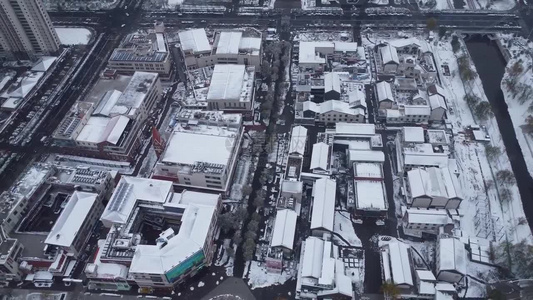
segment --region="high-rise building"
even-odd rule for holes
[[[59,39],[50,19],[43,5],[42,0],[0,0],[0,57],[27,56],[32,57],[36,55],[46,55],[54,53],[59,49],[60,43]]]

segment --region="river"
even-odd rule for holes
[[[506,63],[495,41],[491,41],[488,37],[483,37],[479,35],[469,37],[465,40],[467,47],[474,62],[488,100],[491,104],[502,138],[508,156],[516,179],[516,183],[520,193],[525,213],[531,229],[533,222],[533,179],[529,173],[519,144],[517,140],[516,135],[500,85],[502,79],[505,71],[505,67]]]

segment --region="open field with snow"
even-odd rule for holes
[[[78,27],[56,27],[55,30],[59,37],[61,44],[66,45],[87,45],[92,38],[92,34],[90,30],[86,28]]]

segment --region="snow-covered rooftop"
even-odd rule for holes
[[[387,101],[394,101],[394,97],[392,91],[391,85],[390,83],[385,81],[381,81],[381,82],[376,83],[377,97],[378,102]]]
[[[335,91],[339,93],[341,92],[341,82],[339,76],[336,72],[329,72],[324,75],[324,88],[325,92],[331,91]]]
[[[353,161],[362,162],[379,162],[383,163],[385,161],[385,157],[383,152],[381,151],[369,150],[349,150],[349,159],[352,163]]]
[[[301,126],[294,126],[291,133],[291,138],[289,148],[289,154],[298,153],[296,154],[304,155],[307,139],[307,130],[305,127]]]
[[[432,209],[428,210],[424,209],[417,209],[413,208],[406,210],[407,221],[408,223],[423,224],[427,224],[444,225],[452,223],[452,219],[450,218],[445,210],[436,210]]]
[[[321,49],[331,49],[332,53],[335,45],[331,42],[313,41],[299,41],[299,55],[298,60],[300,64],[325,64],[326,60],[325,57],[321,57],[319,54]]]
[[[438,108],[442,108],[446,110],[447,108],[446,102],[444,97],[438,94],[434,94],[429,96],[429,103],[431,110],[433,110]]]
[[[336,135],[357,136],[362,137],[366,137],[370,138],[375,135],[375,124],[348,123],[344,122],[336,123],[335,129],[327,132],[331,132]]]
[[[393,242],[388,244],[388,248],[390,260],[390,264],[393,282],[398,285],[406,285],[413,286],[413,278],[411,270],[411,266],[409,256],[409,247],[407,244],[400,242]]]
[[[253,86],[253,74],[248,74],[246,65],[228,64],[223,65],[217,64],[214,68],[211,79],[211,81],[207,95],[207,100],[228,100],[245,102],[249,102],[251,99],[251,94],[249,87]]]
[[[324,229],[329,231],[333,231],[334,219],[334,213],[336,194],[336,182],[332,179],[319,179],[314,183],[313,192],[313,204],[311,222],[311,229]]]
[[[404,142],[411,143],[424,143],[425,139],[424,138],[424,129],[421,127],[403,127],[403,138]]]
[[[316,279],[320,278],[322,271],[322,260],[324,252],[324,241],[316,237],[310,236],[304,242],[303,264],[301,266],[302,277],[311,277]]]
[[[115,108],[111,111],[116,111],[117,113],[121,111],[120,107],[123,107],[129,111],[131,110],[140,108],[142,106],[147,94],[151,90],[153,86],[157,84],[158,78],[158,73],[142,72],[138,72],[137,70],[131,78],[129,83],[116,103]]]
[[[96,278],[115,279],[126,280],[128,275],[128,268],[124,265],[119,264],[115,263],[105,263],[101,262],[101,257],[104,251],[105,240],[98,240],[98,251],[96,256],[94,262],[88,263],[85,269],[85,273],[88,278]]]
[[[298,193],[302,193],[303,186],[303,182],[299,181],[289,180],[284,180],[282,181],[281,190],[284,192],[297,194]]]
[[[137,245],[130,267],[130,273],[159,274],[166,274],[170,271],[178,267],[189,258],[198,253],[203,251],[206,242],[209,235],[209,231],[212,221],[215,216],[218,204],[218,198],[209,199],[200,196],[201,200],[197,202],[191,197],[181,219],[181,225],[177,234],[156,245]],[[189,268],[189,265],[184,265],[184,268]],[[207,255],[205,252],[201,255]]]
[[[64,247],[70,247],[80,230],[91,209],[98,197],[98,195],[94,193],[75,191],[68,200],[67,204],[46,238],[45,243],[48,244]]]
[[[359,180],[354,180],[354,186],[356,197],[356,208],[360,210],[372,210],[383,211],[387,209],[387,205],[385,195],[385,190],[384,186],[383,181]]]
[[[76,138],[76,141],[81,142],[99,144],[97,143],[107,142],[116,145],[119,141],[127,126],[131,120],[125,116],[120,115],[112,118],[97,116],[91,116]]]
[[[354,176],[360,178],[383,178],[382,170],[382,166],[381,163],[354,162],[356,163],[353,164],[354,170]]]
[[[436,281],[435,275],[429,270],[415,270],[416,274],[419,279],[425,281],[432,281],[432,282]]]
[[[297,214],[295,211],[287,209],[277,210],[273,231],[271,242],[271,247],[283,247],[292,250],[293,248],[296,226]]]
[[[415,168],[415,169],[408,171],[408,180],[412,198],[425,197],[442,197],[450,199],[454,198],[458,198],[462,199],[459,183],[455,175],[451,174],[448,168],[438,168],[432,167],[425,169]]]
[[[304,112],[309,110],[319,114],[323,114],[331,112],[335,112],[350,115],[365,115],[365,110],[362,108],[355,108],[350,105],[350,103],[344,101],[338,100],[328,100],[324,102],[319,104],[318,104],[311,101],[307,101],[303,103],[303,110]]]
[[[207,37],[206,31],[202,27],[197,29],[192,29],[184,31],[179,32],[179,36],[181,47],[184,51],[189,51],[193,52],[193,54],[197,53],[206,52],[210,52],[212,49]]]
[[[311,160],[310,169],[320,169],[326,171],[328,170],[329,160],[329,145],[325,143],[321,142],[313,145],[312,155]]]
[[[34,71],[42,72],[46,72],[52,65],[57,59],[57,57],[49,56],[44,56],[39,59],[39,60],[32,68],[31,70]]]
[[[399,59],[397,51],[395,47],[393,47],[389,44],[382,46],[379,49],[382,61],[382,64],[386,64],[391,63],[399,64]]]
[[[128,220],[132,212],[138,201],[149,202],[153,202],[161,204],[165,203],[169,197],[171,197],[173,189],[172,182],[168,181],[134,177],[123,176],[114,191],[100,219],[103,222],[109,224],[125,224]]]
[[[438,259],[439,265],[437,266],[438,272],[445,271],[451,271],[456,272],[463,275],[466,275],[467,267],[467,255],[466,251],[465,246],[462,242],[455,238],[440,238],[438,244],[439,249],[438,254]]]
[[[404,164],[411,166],[428,166],[443,167],[448,165],[448,155],[445,153],[423,153],[405,152],[404,155]]]

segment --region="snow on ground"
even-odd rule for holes
[[[402,241],[408,244],[413,248],[416,249],[416,253],[420,255],[423,260],[429,265],[432,266],[435,264],[435,251],[436,243],[432,241],[419,242],[415,242],[410,240],[404,240]]]
[[[58,36],[62,45],[87,45],[92,37],[92,33],[89,29],[81,27],[56,27],[55,29]]]
[[[459,177],[465,199],[460,206],[462,231],[468,235],[500,241],[506,237],[511,241],[516,241],[526,238],[531,239],[531,232],[527,224],[523,225],[517,225],[517,220],[525,216],[517,187],[513,186],[508,187],[513,195],[513,200],[508,203],[500,204],[498,195],[493,188],[486,188],[484,184],[490,181],[497,182],[493,175],[499,170],[505,169],[512,170],[507,155],[501,155],[496,163],[489,164],[484,153],[484,146],[472,141],[463,134],[459,133],[455,138],[454,143],[455,153],[461,173]],[[449,65],[451,76],[441,76],[442,84],[448,95],[447,100],[450,111],[448,119],[460,133],[466,126],[476,124],[464,97],[467,91],[480,97],[481,101],[487,101],[479,76],[469,85],[463,83],[459,75],[457,60],[451,48],[450,40],[438,41],[436,46],[431,45],[438,66]],[[485,125],[490,136],[493,144],[503,150],[504,146],[495,119],[491,118]],[[505,236],[497,234],[501,228],[506,229],[502,232]],[[471,66],[475,71],[475,67],[471,61]]]
[[[325,31],[315,30],[317,31],[301,32],[294,32],[295,36],[294,41],[340,41],[344,38],[349,40],[353,40],[353,34],[348,31]]]
[[[346,212],[336,211],[334,221],[334,232],[339,234],[346,240],[351,244],[348,246],[355,246],[360,247],[362,246],[361,241],[356,234],[352,223],[350,219],[350,215]],[[342,245],[346,244],[342,240],[337,244]],[[338,237],[334,236],[334,240],[338,240]]]
[[[168,6],[173,7],[178,6],[176,5],[181,5],[183,2],[183,0],[168,0]]]
[[[139,177],[143,177],[145,178],[150,177],[151,172],[157,162],[157,156],[153,147],[150,147],[149,151],[146,157],[142,162],[142,165],[139,171]]]
[[[264,265],[259,265],[260,263],[256,261],[253,261],[249,263],[250,267],[248,278],[249,279],[248,284],[252,289],[282,284],[289,280],[292,276],[284,270],[282,274],[271,273],[267,271]]]
[[[421,0],[420,2],[419,0],[419,5],[420,9],[425,10],[443,10],[452,9],[454,8],[453,3],[451,0]]]
[[[227,251],[225,251],[225,248],[229,247],[230,243],[231,243],[231,239],[225,239],[223,245],[224,246],[220,246],[218,251],[217,252],[216,260],[214,264],[216,266],[221,266],[225,267],[227,276],[233,276],[234,258],[227,255]],[[238,245],[234,245],[233,247],[234,253],[235,253],[237,246]],[[222,254],[221,256],[221,252],[223,252]],[[223,277],[221,277],[222,281]]]
[[[467,2],[474,4],[473,8],[471,6],[471,9],[477,9],[483,10],[484,9],[502,11],[510,10],[515,7],[517,1],[513,0],[473,0]]]
[[[507,36],[502,36],[502,43],[509,52],[512,58],[507,65],[508,66],[501,85],[511,118],[513,123],[514,129],[530,174],[533,176],[533,137],[522,131],[521,126],[526,123],[526,119],[529,115],[533,115],[533,111],[528,113],[528,108],[533,106],[533,98],[530,92],[533,85],[533,72],[531,68],[532,61],[532,57],[526,53],[521,54],[523,48],[530,48],[524,43],[522,38],[514,38]],[[523,71],[516,75],[510,75],[510,68],[516,63],[523,66]],[[510,89],[506,82],[512,79],[516,81],[517,90],[521,90],[521,92],[513,93]]]

